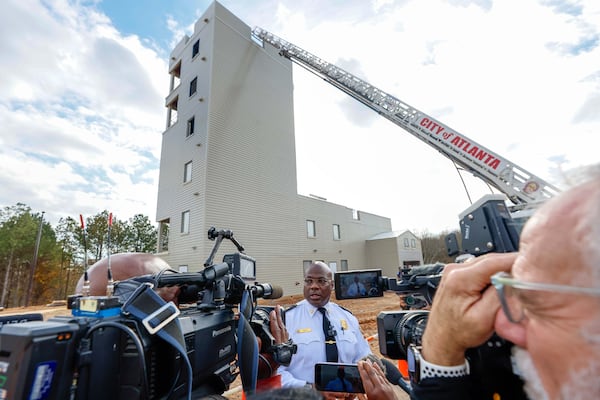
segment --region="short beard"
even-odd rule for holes
[[[574,371],[566,372],[564,380],[559,389],[559,399],[570,400],[586,400],[599,397],[600,391],[600,382],[598,379],[600,372],[600,362],[593,359],[585,367]],[[516,365],[516,370],[524,381],[524,390],[529,399],[534,400],[548,400],[549,397],[543,386],[540,378],[529,353],[522,348],[513,345],[512,354],[513,361]]]
[[[524,349],[517,346],[513,346],[512,351],[512,359],[514,364],[516,364],[515,369],[524,382],[524,390],[528,398],[532,400],[548,400],[549,398],[543,386],[540,378],[529,353]]]

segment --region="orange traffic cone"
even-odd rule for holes
[[[408,366],[408,364],[406,360],[398,360],[398,368],[401,373],[405,379],[409,379]]]

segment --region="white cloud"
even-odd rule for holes
[[[91,8],[68,2],[11,1],[3,5],[3,12],[0,18],[0,50],[3,55],[0,65],[0,85],[5,89],[0,96],[0,118],[3,122],[0,180],[3,190],[0,196],[0,204],[7,206],[22,202],[37,210],[44,210],[49,221],[55,223],[59,218],[80,214],[95,214],[106,209],[124,219],[141,212],[154,220],[161,135],[164,124],[164,96],[168,82],[166,61],[157,56],[155,51],[144,46],[136,36],[124,36],[113,27],[107,17]]]
[[[581,3],[581,13],[563,11],[573,9],[557,2],[550,7],[531,0],[518,2],[492,1],[373,2],[371,13],[365,12],[364,2],[345,2],[341,17],[329,10],[306,12],[291,2],[279,2],[274,21],[251,14],[250,25],[256,24],[318,56],[341,67],[450,126],[469,138],[555,185],[561,185],[556,160],[563,160],[562,168],[571,168],[600,161],[593,144],[592,133],[598,131],[597,106],[600,90],[596,77],[600,68],[600,49],[591,38],[599,37],[599,7],[591,1]],[[299,189],[304,194],[313,193],[338,203],[392,217],[394,228],[427,229],[434,232],[458,227],[457,215],[470,205],[461,181],[450,161],[406,132],[352,101],[349,97],[299,68],[295,68],[295,94]],[[489,189],[478,179],[463,173],[473,201]],[[578,52],[563,51],[582,43],[592,44]],[[365,113],[373,114],[378,120],[367,117]],[[238,3],[231,1],[233,13]]]
[[[559,171],[600,161],[594,145],[600,126],[598,110],[600,103],[600,3],[594,0],[575,2],[522,0],[518,2],[484,0],[390,1],[386,0],[331,2],[287,0],[221,0],[222,4],[251,26],[260,26],[318,56],[341,67],[462,133],[467,137],[553,184],[561,184]],[[122,219],[141,212],[154,218],[161,135],[165,122],[164,98],[168,88],[166,55],[171,49],[157,49],[158,40],[119,33],[106,16],[89,7],[66,1],[43,2],[13,0],[5,3],[0,18],[0,118],[3,122],[0,153],[4,164],[0,172],[0,205],[10,205],[20,201],[53,217],[96,213],[106,208]],[[452,162],[424,143],[301,68],[295,66],[294,91],[299,193],[314,193],[336,203],[393,218],[393,228],[436,231],[458,228],[457,215],[470,204]],[[162,17],[173,34],[172,45],[178,43],[184,31],[190,33],[202,9],[190,14],[190,20],[183,21],[167,15]],[[479,179],[463,174],[473,201],[489,190]]]

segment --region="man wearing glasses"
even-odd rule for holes
[[[282,375],[282,387],[305,386],[310,386],[314,383],[315,363],[329,361],[343,363],[354,363],[371,353],[370,346],[362,334],[357,318],[344,308],[330,301],[331,294],[334,287],[332,271],[324,262],[313,262],[306,270],[304,276],[304,300],[289,308],[285,313],[285,325],[291,338],[297,346],[297,351],[288,367],[280,366],[278,372]]]
[[[523,379],[525,392],[530,399],[600,399],[600,175],[545,203],[527,223],[522,232],[518,253],[490,254],[473,259],[464,264],[450,264],[446,266],[432,306],[420,351],[421,365],[421,379],[413,385],[415,399],[473,399],[479,383],[470,378],[469,364],[465,359],[465,350],[484,344],[493,332],[513,343],[512,359],[515,365],[514,371]],[[377,383],[376,368],[362,364],[363,381],[371,374],[376,377],[373,381],[363,382],[370,400],[392,398],[383,386],[371,386]]]

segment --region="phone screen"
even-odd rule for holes
[[[315,388],[320,391],[355,393],[364,393],[364,390],[361,378],[356,364],[324,363],[317,363],[315,366]]]

